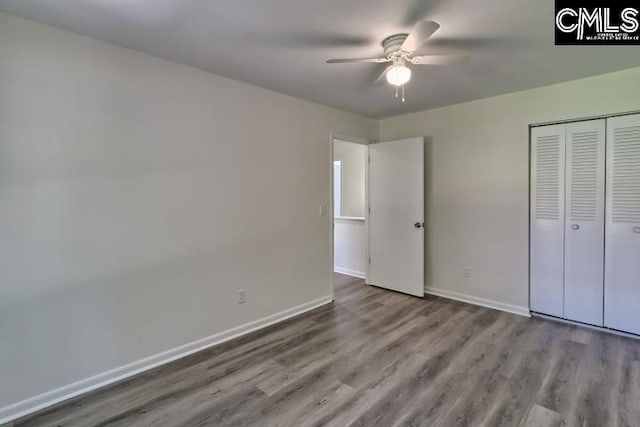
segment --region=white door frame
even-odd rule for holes
[[[333,283],[334,266],[334,242],[335,224],[333,200],[334,196],[333,168],[334,156],[334,141],[339,140],[367,146],[366,154],[365,169],[365,218],[367,258],[365,273],[365,283],[368,284],[369,272],[369,182],[369,151],[368,146],[373,142],[364,138],[349,136],[331,131],[329,138],[330,153],[328,165],[330,180],[329,184],[330,194],[329,202],[330,228],[330,279],[329,281],[330,293],[332,300],[335,300],[335,291]]]

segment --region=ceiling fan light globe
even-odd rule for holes
[[[411,70],[407,67],[403,65],[395,65],[388,70],[386,74],[386,79],[389,84],[396,86],[401,86],[405,84],[410,81],[411,75]]]

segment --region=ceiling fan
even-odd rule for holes
[[[337,63],[352,63],[356,62],[375,63],[392,63],[382,73],[378,79],[379,82],[385,76],[388,83],[396,87],[396,97],[399,97],[399,88],[402,93],[402,102],[404,102],[404,85],[410,81],[412,72],[406,64],[421,65],[452,65],[461,64],[469,60],[469,55],[459,54],[417,55],[416,51],[440,28],[439,24],[433,21],[424,20],[417,23],[413,30],[409,34],[403,33],[391,35],[383,40],[384,56],[375,58],[330,59],[325,62],[332,64]]]

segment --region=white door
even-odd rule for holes
[[[607,119],[607,204],[605,266],[605,326],[615,329],[640,334],[640,114]]]
[[[564,292],[564,216],[565,139],[566,125],[556,125],[533,128],[531,132],[531,153],[532,159],[531,178],[530,273],[530,304],[533,311],[563,318]]]
[[[564,317],[568,319],[599,326],[603,326],[604,262],[604,236],[605,136],[605,119],[573,123],[566,125],[566,193],[565,250]]]
[[[405,140],[386,142],[369,145],[370,164],[369,171],[370,241],[370,255],[369,284],[417,296],[424,297],[424,138],[413,138]]]

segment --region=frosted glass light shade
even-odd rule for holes
[[[388,70],[386,74],[386,78],[388,83],[396,86],[401,86],[405,84],[410,80],[411,76],[411,70],[407,67],[403,65],[394,65]]]

